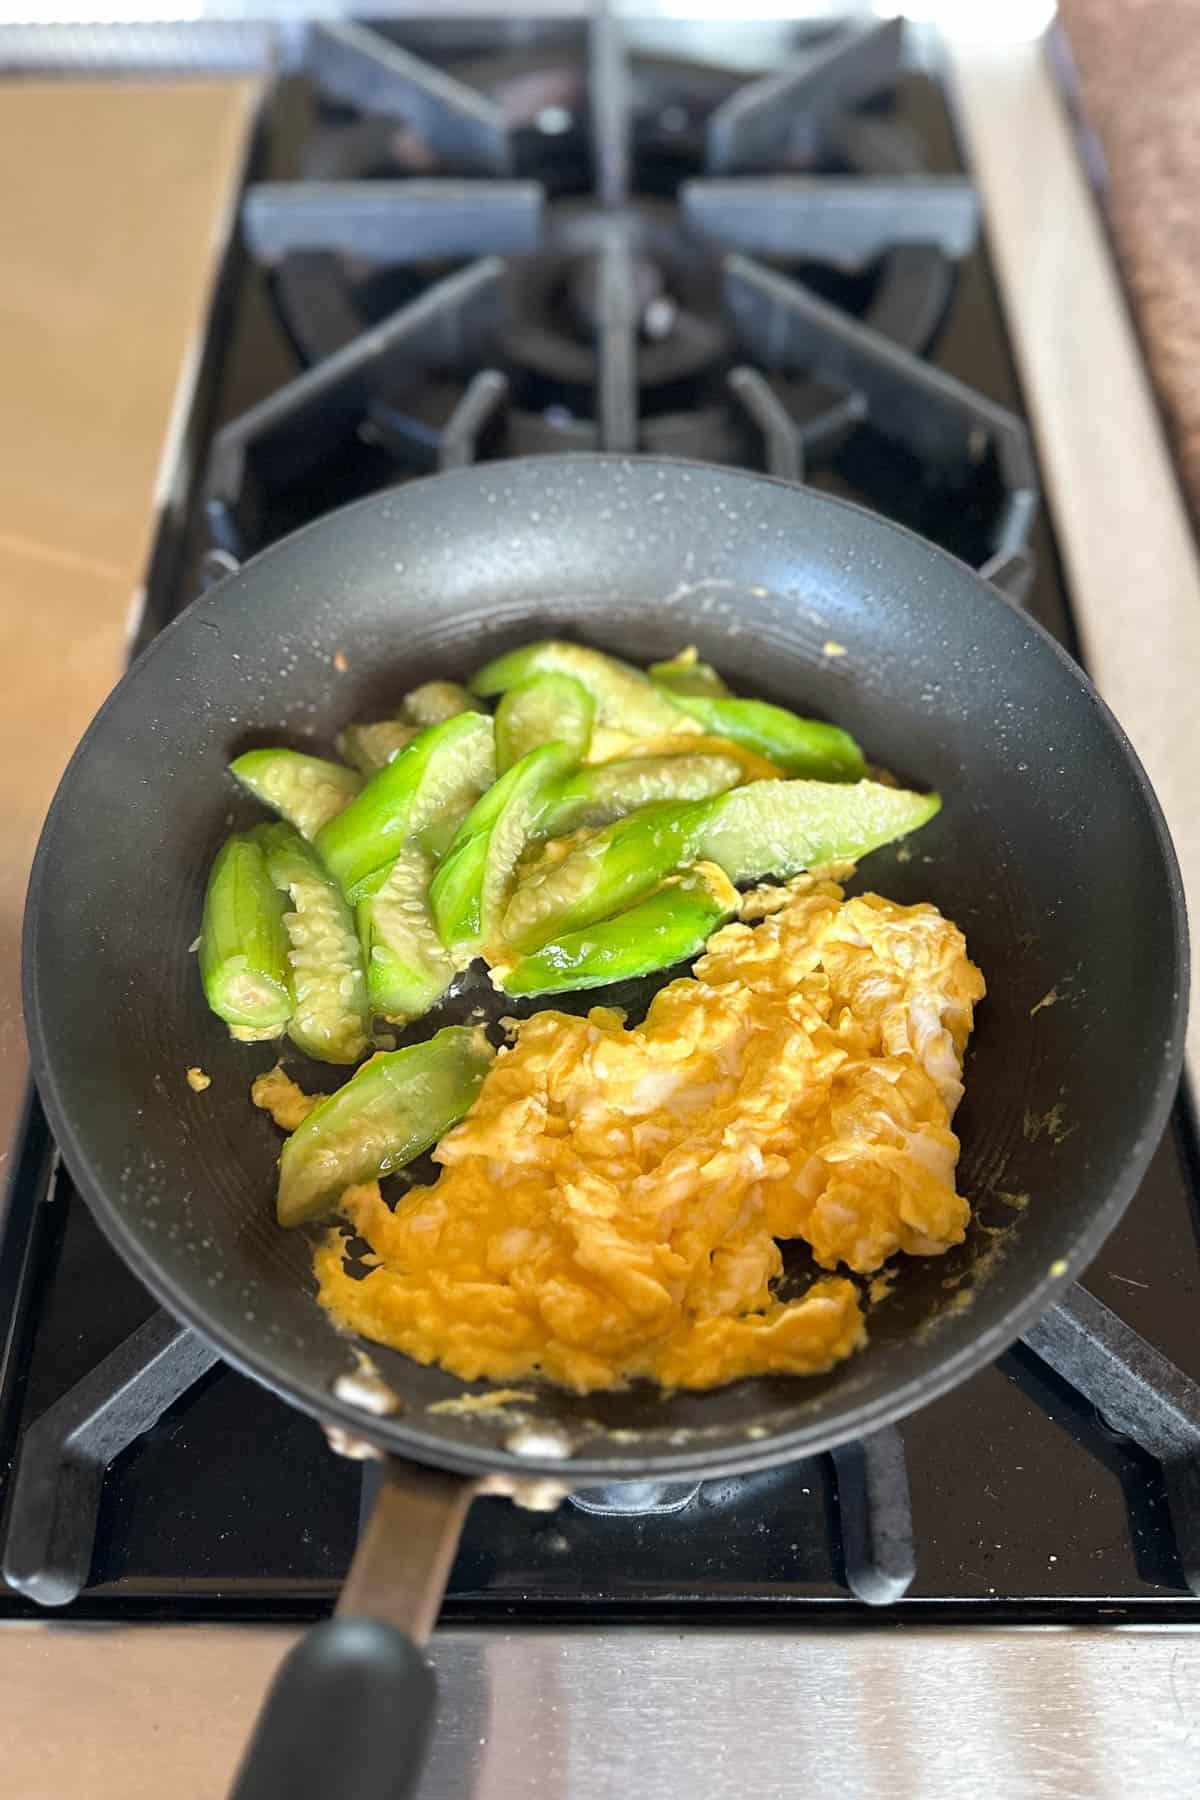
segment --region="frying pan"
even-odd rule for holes
[[[1161,812],[1126,738],[1078,668],[1051,639],[963,565],[877,516],[790,485],[705,465],[583,456],[486,465],[413,483],[332,515],[274,547],[196,602],[134,664],[88,731],[53,802],[31,878],[25,937],[25,997],[36,1079],[64,1157],[105,1231],[145,1284],[234,1364],[340,1431],[343,1448],[384,1455],[386,1482],[335,1619],[312,1632],[283,1667],[236,1788],[239,1797],[397,1794],[414,1782],[433,1681],[413,1642],[430,1629],[466,1502],[481,1483],[534,1502],[582,1485],[726,1475],[825,1450],[891,1422],[969,1376],[1028,1328],[1094,1254],[1129,1200],[1167,1119],[1183,1054],[1187,945],[1181,884]],[[372,1345],[379,1381],[351,1383],[357,1348],[315,1305],[306,1239],[273,1223],[275,1130],[247,1104],[248,1081],[276,1050],[235,1045],[205,1007],[193,957],[207,865],[224,832],[257,816],[224,773],[230,756],[256,743],[327,747],[347,719],[385,715],[401,692],[432,676],[463,675],[505,646],[550,635],[572,636],[644,663],[693,642],[738,691],[832,718],[858,736],[872,759],[945,796],[942,814],[907,847],[874,852],[858,882],[905,903],[928,898],[959,923],[988,979],[959,1114],[961,1187],[975,1207],[967,1242],[941,1259],[904,1260],[892,1295],[871,1310],[869,1348],[823,1378],[748,1380],[709,1394],[633,1390],[579,1397],[542,1387],[522,1415],[430,1411],[466,1384]],[[213,1076],[207,1093],[192,1094],[183,1072],[198,1062]],[[648,987],[618,998],[644,1007]]]

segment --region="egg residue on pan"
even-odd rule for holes
[[[520,1380],[536,1374],[580,1392],[621,1386],[639,1376],[673,1387],[708,1388],[749,1374],[815,1374],[853,1353],[866,1339],[858,1286],[843,1274],[820,1275],[799,1298],[778,1299],[772,1289],[783,1268],[778,1240],[805,1239],[820,1269],[871,1275],[897,1252],[933,1256],[962,1241],[970,1209],[954,1186],[959,1145],[950,1125],[962,1091],[962,1058],[984,982],[957,927],[928,903],[902,907],[872,893],[847,900],[835,881],[808,876],[746,900],[744,919],[715,933],[692,973],[658,992],[642,1025],[628,1029],[620,1012],[597,1006],[583,1019],[547,1009],[522,1022],[512,1047],[499,1053],[468,1116],[438,1145],[439,1179],[389,1207],[375,1183],[348,1192],[342,1213],[371,1250],[366,1276],[347,1271],[343,1229],[326,1232],[314,1256],[322,1304],[344,1326],[467,1379]]]

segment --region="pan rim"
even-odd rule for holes
[[[278,1373],[272,1358],[212,1327],[187,1289],[158,1267],[92,1170],[58,1090],[42,1015],[35,948],[50,840],[74,774],[112,708],[172,636],[276,554],[294,554],[298,542],[354,514],[392,505],[434,481],[469,486],[506,468],[562,470],[563,457],[549,455],[473,465],[416,479],[399,491],[378,492],[317,519],[270,546],[194,600],[152,640],[129,666],[93,718],[63,772],[42,828],[27,887],[22,936],[22,996],[32,1075],[52,1130],[82,1197],[119,1254],[160,1303],[213,1346],[224,1361],[323,1423],[332,1423],[395,1454],[467,1474],[556,1475],[577,1484],[585,1481],[710,1476],[751,1472],[823,1452],[896,1422],[943,1395],[991,1362],[1029,1329],[1089,1265],[1127,1207],[1166,1126],[1178,1088],[1185,1050],[1190,949],[1182,876],[1162,807],[1129,737],[1082,668],[1046,629],[966,564],[935,544],[865,506],[765,475],[690,459],[587,453],[571,456],[571,467],[691,471],[727,482],[783,489],[809,508],[848,512],[884,534],[909,539],[930,562],[950,565],[1048,647],[1062,671],[1095,708],[1131,771],[1162,859],[1173,926],[1171,948],[1176,980],[1170,1032],[1140,1130],[1125,1153],[1105,1199],[1067,1250],[1003,1314],[956,1352],[886,1392],[844,1408],[836,1424],[820,1419],[706,1453],[689,1448],[653,1450],[622,1457],[550,1457],[444,1440],[403,1415],[387,1420],[371,1417],[329,1392]]]

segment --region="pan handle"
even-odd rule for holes
[[[476,1484],[468,1479],[385,1457],[381,1489],[354,1558],[334,1619],[311,1630],[289,1654],[278,1671],[232,1789],[232,1800],[406,1800],[416,1793],[436,1704],[436,1680],[421,1651],[436,1622],[452,1561]]]

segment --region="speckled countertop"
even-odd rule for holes
[[[1073,80],[1074,99],[1091,134],[1113,239],[1191,504],[1200,516],[1200,0],[1059,0],[1059,45]]]

